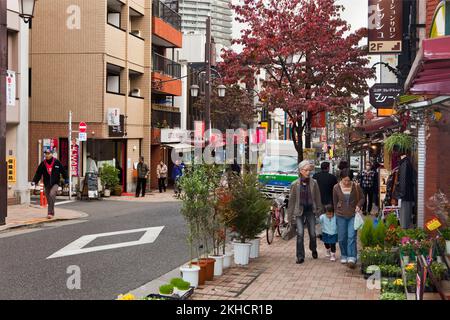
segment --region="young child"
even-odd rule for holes
[[[334,214],[334,209],[332,205],[326,205],[325,208],[326,213],[320,216],[320,222],[322,230],[322,240],[324,243],[327,250],[326,257],[330,257],[330,261],[336,261],[336,255],[335,257],[336,249],[336,244],[338,241],[337,231],[336,218]]]

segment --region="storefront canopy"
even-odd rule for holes
[[[414,94],[445,95],[450,95],[450,36],[423,40],[422,45],[413,65],[405,85],[405,91]]]
[[[193,150],[194,148],[194,146],[188,144],[180,143],[178,144],[167,144],[163,145],[163,147],[167,147],[175,149],[178,152],[189,152]]]
[[[399,122],[396,118],[391,116],[392,117],[389,117],[377,118],[367,122],[362,126],[360,128],[362,133],[366,134],[370,134],[379,132],[395,128],[399,126]]]

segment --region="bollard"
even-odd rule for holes
[[[42,207],[46,207],[47,205],[47,201],[46,197],[44,193],[44,187],[43,183],[40,183],[40,206]]]

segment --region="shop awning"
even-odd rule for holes
[[[423,40],[421,48],[415,60],[405,85],[405,91],[414,94],[445,95],[450,95],[450,36]]]
[[[399,121],[394,117],[385,117],[381,118],[377,118],[367,122],[362,126],[360,127],[361,131],[365,134],[369,134],[387,130],[387,129],[391,129],[399,126]]]
[[[187,144],[181,143],[177,143],[179,144],[164,144],[163,147],[168,147],[174,149],[178,152],[189,152],[193,150],[194,148],[194,146]]]

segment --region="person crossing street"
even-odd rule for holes
[[[45,195],[47,199],[48,205],[48,213],[47,218],[52,219],[55,215],[55,205],[57,193],[61,178],[63,176],[66,186],[69,182],[69,178],[66,170],[58,159],[55,158],[49,149],[44,151],[45,156],[45,160],[40,163],[33,178],[32,183],[33,186],[36,186],[43,177]]]

